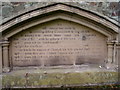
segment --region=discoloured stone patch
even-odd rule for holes
[[[8,74],[3,75],[3,87],[46,87],[44,86],[48,87],[52,87],[59,86],[57,87],[65,86],[69,86],[73,85],[74,86],[78,86],[94,84],[102,84],[106,83],[107,84],[112,83],[116,83],[118,80],[118,72],[107,71],[103,71],[97,72],[98,71],[89,72],[91,71],[81,72],[55,72],[51,73],[46,70],[47,73],[42,72],[39,70],[40,73],[28,73],[26,77],[26,73],[20,75],[19,73],[19,75],[14,73]],[[19,72],[20,74],[20,71]]]

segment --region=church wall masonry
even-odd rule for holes
[[[59,4],[54,4],[47,7],[37,9],[20,15],[1,25],[3,34],[1,43],[2,47],[2,51],[3,71],[7,72],[8,71],[14,67],[18,67],[43,66],[43,67],[48,66],[70,65],[80,65],[85,63],[96,64],[101,65],[101,64],[105,65],[107,63],[115,64],[117,65],[120,58],[119,51],[119,39],[118,41],[119,33],[119,26],[115,23],[114,23],[107,19],[103,16],[97,15],[91,12],[88,12],[79,8],[65,4],[63,4],[57,3]]]

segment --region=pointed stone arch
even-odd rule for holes
[[[8,51],[9,39],[10,38],[15,35],[23,31],[38,25],[55,20],[61,19],[59,20],[64,20],[76,23],[80,25],[82,25],[98,32],[106,36],[107,37],[107,41],[108,51],[108,56],[107,60],[110,62],[115,62],[116,59],[115,54],[116,53],[115,48],[116,43],[118,40],[118,27],[119,27],[116,23],[112,23],[110,20],[105,17],[103,17],[92,12],[85,10],[81,8],[66,4],[61,3],[58,3],[50,5],[40,8],[39,8],[29,11],[25,13],[21,13],[21,14],[5,22],[0,26],[2,26],[3,40],[2,44],[3,52],[3,60],[2,58],[4,65],[5,69],[10,67],[10,59]]]

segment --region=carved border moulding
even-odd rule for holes
[[[35,11],[34,11],[29,15],[34,16],[40,15],[38,14],[40,13],[39,10]]]
[[[52,15],[51,17],[47,17],[46,15],[46,17],[39,20],[36,20],[36,22],[29,23],[24,27],[17,28],[16,30],[11,33],[11,32],[4,36],[4,37],[8,38],[20,32],[24,29],[26,29],[39,24],[47,22],[53,20],[58,19],[62,19],[74,22],[80,24],[81,24],[90,28],[94,29],[94,30],[99,32],[103,34],[108,37],[108,40],[113,40],[113,36],[114,34],[116,38],[116,34],[118,33],[118,29],[117,25],[115,25],[110,22],[106,20],[105,21],[103,17],[102,19],[99,15],[95,15],[91,13],[86,12],[88,11],[80,10],[71,6],[60,4],[58,4],[56,5],[48,7],[50,8],[46,7],[42,9],[34,10],[30,12],[22,14],[18,17],[17,17],[10,21],[4,24],[3,25],[2,30],[3,28],[3,31],[8,28],[10,28],[10,27],[15,25],[16,24],[26,20],[35,16],[42,15],[46,13],[52,12],[53,10],[53,12],[59,10],[61,10],[66,12],[68,13],[64,15],[61,14],[59,15],[56,14],[56,16]],[[9,43],[7,39],[4,39],[4,41],[2,41],[2,45],[0,49],[1,49],[2,53],[2,54],[0,53],[3,56],[1,57],[0,58],[2,61],[3,59],[3,71],[5,72],[9,72],[10,68],[9,51]],[[108,53],[107,58],[108,63],[114,64],[116,61],[116,54],[117,48],[120,48],[120,45],[117,44],[116,41],[109,41],[105,44],[107,44]],[[69,18],[67,14],[72,13],[74,12],[76,15],[83,16],[85,19],[84,21],[84,19],[80,19],[77,17],[73,15],[74,16],[69,15]],[[102,24],[104,27],[105,25],[107,29],[106,29],[101,26],[100,27],[102,28],[97,27],[94,22],[95,22]],[[87,23],[86,19],[94,21],[92,22]],[[108,28],[111,28],[109,31]],[[112,29],[112,33],[111,31]]]
[[[38,12],[38,16],[40,12],[41,12],[41,14],[48,13],[50,11],[51,12],[51,11],[55,11],[55,10],[63,10],[63,11],[74,12],[77,14],[81,16],[86,16],[86,18],[88,18],[97,22],[98,22],[106,26],[108,26],[117,32],[118,32],[118,27],[115,26],[114,24],[111,24],[111,23],[105,20],[105,22],[103,22],[103,20],[100,20],[100,18],[97,16],[85,12],[85,11],[80,10],[76,8],[73,8],[73,7],[69,7],[67,5],[63,5],[63,4],[57,4],[58,6],[55,5],[53,7],[51,6],[51,7],[49,7],[49,9],[48,8],[46,8],[42,10],[42,8],[40,12]],[[31,15],[33,12],[30,12]],[[7,27],[4,30],[10,27]],[[37,12],[37,11],[34,11],[34,12]],[[61,9],[60,7],[62,7]],[[31,17],[29,17],[30,19]],[[25,18],[28,19],[28,18]],[[5,25],[5,26],[7,26]],[[56,6],[56,7],[55,6]],[[41,11],[42,11],[42,12]],[[36,14],[37,15],[37,14]],[[21,16],[20,16],[21,17]],[[12,22],[11,22],[12,23]],[[6,23],[7,24],[7,23]]]
[[[29,14],[25,15],[24,14],[21,18],[21,21],[25,20],[29,18]]]

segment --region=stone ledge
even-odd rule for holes
[[[95,69],[83,70],[82,72],[82,69],[42,69],[34,70],[30,69],[32,70],[19,70],[13,71],[9,73],[3,73],[2,82],[3,88],[18,88],[16,87],[25,88],[41,88],[56,87],[60,87],[64,86],[65,87],[82,86],[99,85],[105,85],[113,83],[117,83],[118,81],[118,72],[112,71],[99,70]]]

